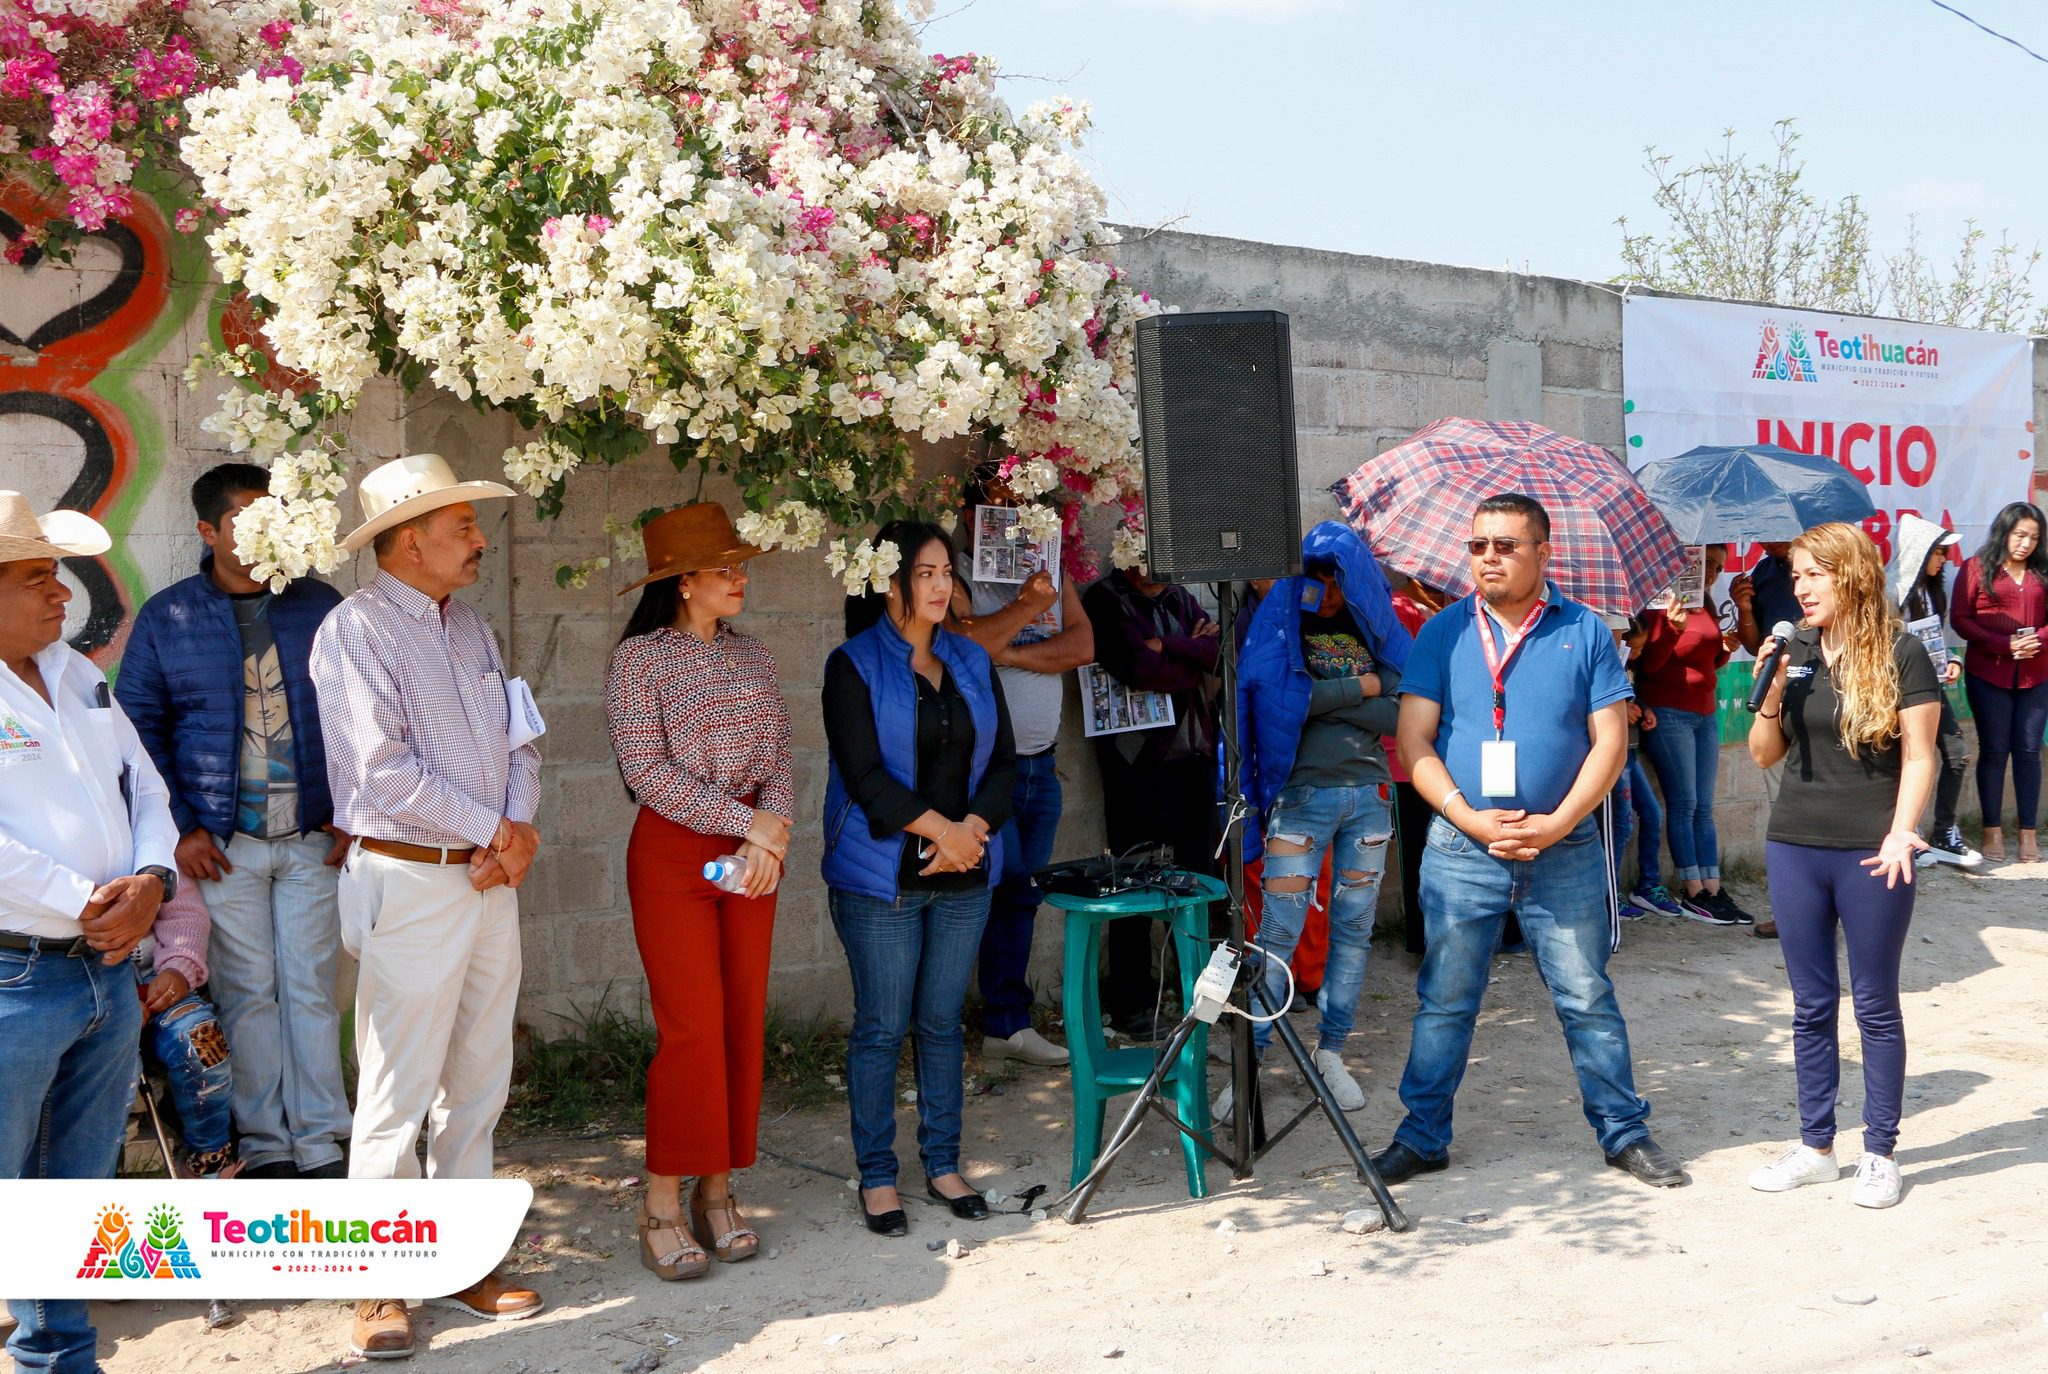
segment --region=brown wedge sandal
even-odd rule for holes
[[[641,1264],[664,1282],[704,1277],[709,1271],[712,1263],[704,1250],[695,1243],[683,1217],[659,1218],[642,1211],[639,1218]]]
[[[707,1199],[698,1191],[693,1190],[690,1211],[695,1238],[721,1263],[736,1263],[753,1257],[759,1249],[760,1237],[744,1220],[739,1213],[736,1196],[730,1194],[716,1202]],[[719,1219],[715,1228],[713,1218]]]

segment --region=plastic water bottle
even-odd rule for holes
[[[726,855],[705,863],[702,870],[704,878],[717,888],[728,892],[737,893],[742,892],[748,864],[746,858],[736,855]]]

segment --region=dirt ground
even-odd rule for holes
[[[844,1114],[831,1108],[764,1121],[765,1158],[738,1186],[766,1240],[762,1257],[685,1284],[661,1285],[637,1265],[632,1231],[640,1145],[625,1139],[530,1139],[503,1148],[500,1162],[539,1188],[514,1265],[549,1301],[539,1318],[495,1327],[426,1308],[416,1369],[441,1374],[573,1374],[580,1371],[1051,1370],[1199,1371],[1217,1369],[1616,1371],[2039,1370],[2048,1366],[2048,864],[1980,876],[1928,873],[1904,965],[1910,1073],[1900,1153],[1907,1193],[1888,1213],[1854,1208],[1848,1182],[1775,1196],[1751,1192],[1744,1177],[1797,1136],[1787,994],[1776,944],[1674,920],[1633,924],[1613,965],[1657,1139],[1690,1162],[1692,1187],[1655,1192],[1604,1166],[1585,1126],[1556,1021],[1527,958],[1501,958],[1460,1099],[1452,1168],[1396,1190],[1416,1223],[1408,1234],[1343,1234],[1338,1218],[1369,1201],[1327,1128],[1311,1120],[1241,1184],[1212,1167],[1209,1198],[1191,1202],[1165,1125],[1150,1125],[1115,1170],[1084,1227],[1006,1217],[965,1224],[916,1199],[907,1240],[866,1234],[846,1184],[785,1160],[842,1170],[849,1158]],[[348,1317],[340,1303],[242,1304],[233,1327],[204,1332],[195,1304],[133,1303],[97,1308],[109,1374],[160,1374],[234,1364],[268,1374],[342,1368]],[[978,1185],[1014,1194],[1037,1182],[1062,1192],[1070,1143],[1065,1076],[1031,1070],[968,1102],[966,1172]],[[1369,1095],[1353,1122],[1373,1149],[1394,1127],[1416,960],[1385,946],[1376,949],[1349,1058]],[[1850,1033],[1843,1086],[1844,1162],[1857,1159],[1861,1085]],[[1267,1070],[1269,1113],[1305,1096],[1279,1069]],[[907,1106],[901,1114],[906,1183],[918,1182]]]

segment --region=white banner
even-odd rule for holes
[[[1867,485],[1877,513],[1865,526],[1889,561],[1892,530],[1901,512],[1912,512],[1958,531],[1964,556],[1980,545],[1996,512],[2011,501],[2030,499],[2034,466],[2032,345],[2027,337],[1768,307],[1631,295],[1623,305],[1624,420],[1631,466],[1682,454],[1699,445],[1732,446],[1763,442],[1832,458]],[[1748,568],[1755,551],[1737,550],[1728,572]]]
[[[280,1181],[237,1180],[0,1180],[0,1292],[14,1297],[128,1299],[435,1297],[460,1292],[502,1262],[532,1201],[532,1186],[521,1179]]]

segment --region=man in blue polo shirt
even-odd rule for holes
[[[1389,1184],[1447,1167],[1453,1105],[1506,916],[1515,915],[1560,1017],[1590,1123],[1607,1162],[1654,1186],[1682,1186],[1690,1178],[1649,1136],[1650,1105],[1635,1092],[1627,1030],[1605,969],[1610,949],[1604,852],[1592,816],[1626,761],[1628,683],[1610,633],[1593,610],[1563,597],[1546,576],[1551,551],[1549,516],[1531,497],[1508,493],[1479,503],[1469,544],[1475,593],[1428,621],[1418,636],[1400,686],[1398,751],[1419,792],[1435,811],[1422,864],[1421,893],[1427,940],[1409,1057],[1399,1091],[1407,1114],[1374,1165]]]

